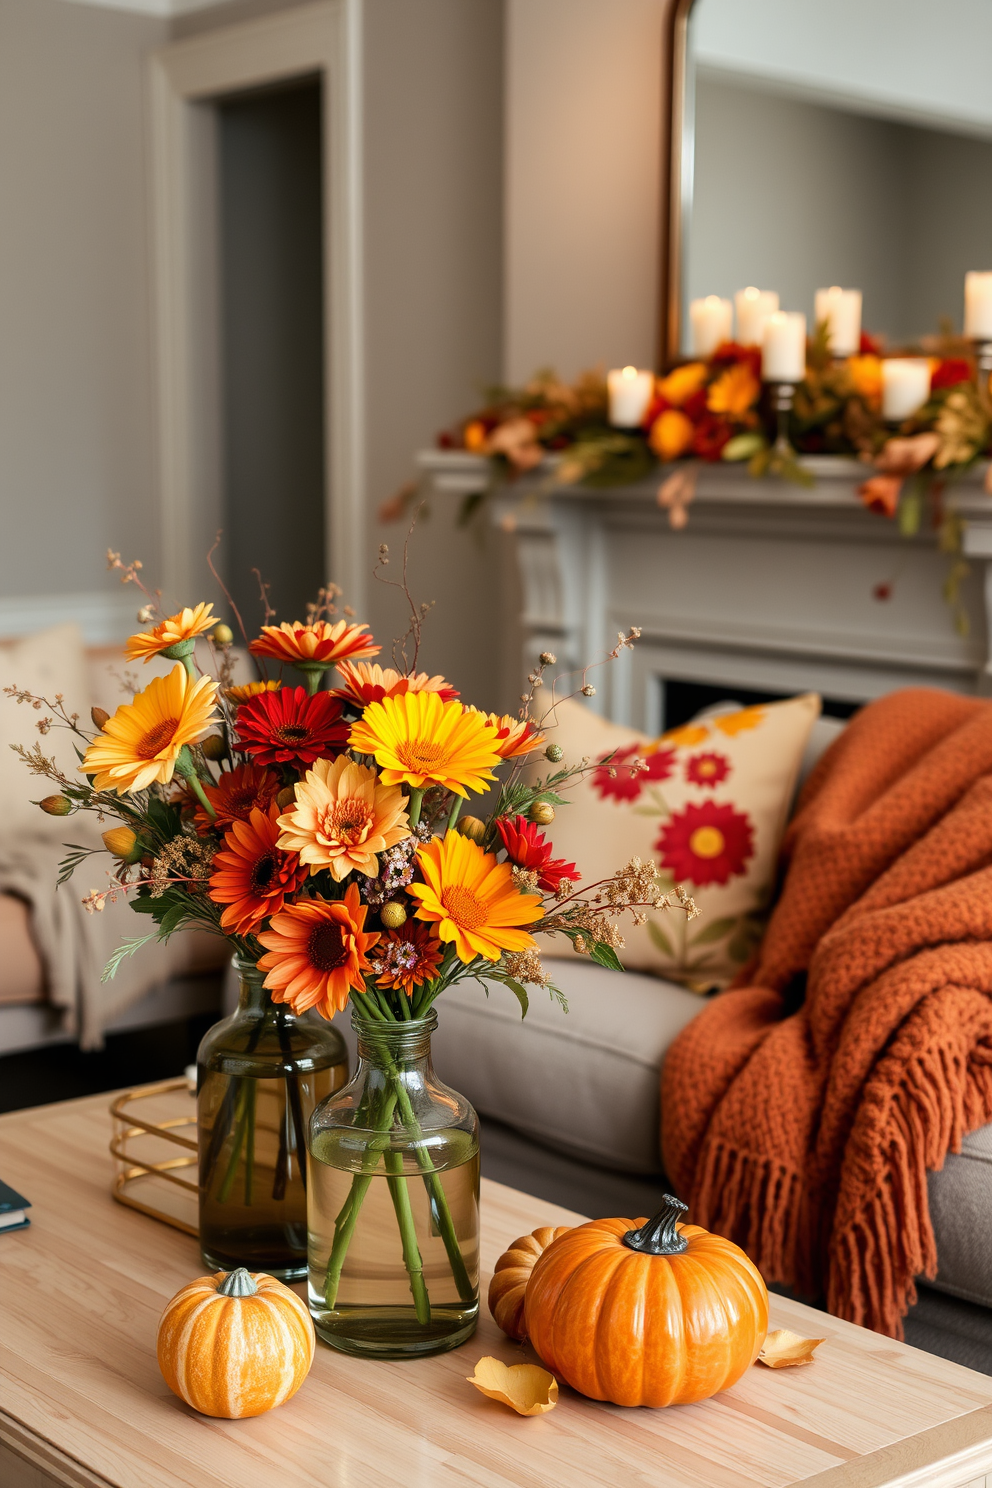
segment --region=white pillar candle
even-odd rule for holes
[[[803,313],[778,311],[772,314],[765,323],[762,345],[762,379],[772,382],[799,382],[804,379],[806,367],[806,317]]]
[[[929,360],[922,358],[889,358],[882,361],[882,418],[891,421],[901,421],[911,416],[927,401],[930,393],[931,370]]]
[[[830,340],[830,350],[835,357],[846,357],[856,355],[860,348],[862,304],[862,292],[858,290],[847,290],[835,286],[825,289],[817,289],[815,296],[815,320],[818,325],[826,321]]]
[[[752,286],[735,293],[736,323],[736,340],[743,345],[761,346],[764,328],[768,317],[779,310],[779,295],[772,291],[762,291]]]
[[[730,300],[711,295],[701,299],[692,300],[689,306],[692,355],[709,358],[722,342],[729,341],[732,336],[733,308]]]
[[[627,366],[621,369],[610,370],[607,375],[609,406],[609,420],[612,426],[623,428],[635,428],[641,423],[652,397],[654,388],[654,374],[650,371],[639,370],[633,366]]]
[[[992,339],[992,272],[968,271],[965,276],[965,302],[964,335],[975,339],[988,340]]]

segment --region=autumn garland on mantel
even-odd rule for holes
[[[761,374],[761,349],[729,342],[719,346],[710,359],[685,362],[656,380],[654,396],[638,429],[622,430],[609,426],[607,385],[601,372],[586,372],[571,386],[549,371],[538,373],[523,389],[493,388],[486,405],[438,438],[440,448],[465,450],[491,459],[495,484],[531,472],[549,456],[558,457],[547,478],[549,485],[615,486],[642,480],[661,464],[679,463],[662,483],[657,496],[675,528],[684,527],[702,463],[744,463],[753,476],[775,475],[812,486],[815,477],[800,464],[775,452],[776,421]],[[877,342],[864,335],[859,356],[832,359],[824,326],[808,344],[806,379],[797,387],[789,435],[797,454],[853,456],[874,468],[857,492],[871,511],[898,519],[903,535],[913,535],[922,525],[924,496],[932,494],[943,549],[956,550],[955,517],[940,506],[939,494],[947,478],[964,473],[992,450],[992,413],[987,390],[979,390],[969,342],[934,337],[930,399],[896,430],[881,417],[882,359]],[[461,514],[467,519],[486,496],[469,496]]]

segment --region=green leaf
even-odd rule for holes
[[[665,933],[655,921],[649,918],[647,924],[649,935],[656,948],[673,960],[677,959],[675,950]]]
[[[767,442],[764,435],[759,432],[745,432],[732,437],[724,447],[721,453],[721,457],[724,461],[733,462],[749,460],[767,447]]]
[[[738,926],[738,917],[725,917],[716,920],[705,926],[691,938],[690,944],[695,947],[713,944],[723,939]]]
[[[529,997],[526,988],[517,980],[508,976],[504,976],[499,979],[514,993],[521,1007],[522,1019],[526,1017],[529,1007]]]
[[[898,512],[898,523],[901,536],[908,538],[915,536],[919,532],[922,518],[922,499],[920,491],[916,489],[905,493],[899,505]]]
[[[101,977],[101,982],[106,983],[114,978],[123,960],[134,954],[140,947],[157,938],[154,932],[142,937],[125,940],[110,957]]]
[[[591,942],[589,954],[591,960],[608,969],[622,972],[624,968],[613,948],[602,942]]]

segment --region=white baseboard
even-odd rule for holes
[[[122,641],[137,628],[136,614],[143,597],[132,585],[124,592],[100,591],[0,597],[0,638],[29,634],[56,624],[77,622],[88,645],[107,645]]]

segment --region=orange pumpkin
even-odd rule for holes
[[[511,1338],[521,1340],[526,1337],[523,1319],[525,1291],[536,1261],[553,1240],[569,1232],[571,1227],[542,1227],[514,1241],[506,1252],[499,1258],[489,1287],[488,1300],[489,1309],[498,1326]]]
[[[756,1359],[767,1330],[769,1294],[758,1271],[742,1250],[726,1239],[678,1220],[687,1206],[667,1195],[661,1212],[651,1221],[601,1220],[579,1226],[554,1241],[537,1260],[525,1292],[524,1324],[532,1345],[547,1368],[585,1396],[625,1406],[662,1406],[700,1401],[734,1384]]]
[[[208,1416],[231,1418],[257,1416],[293,1397],[311,1367],[315,1348],[314,1329],[306,1306],[294,1292],[271,1276],[242,1269],[200,1278],[183,1287],[169,1302],[160,1320],[157,1349],[159,1366],[169,1387],[196,1410]]]

